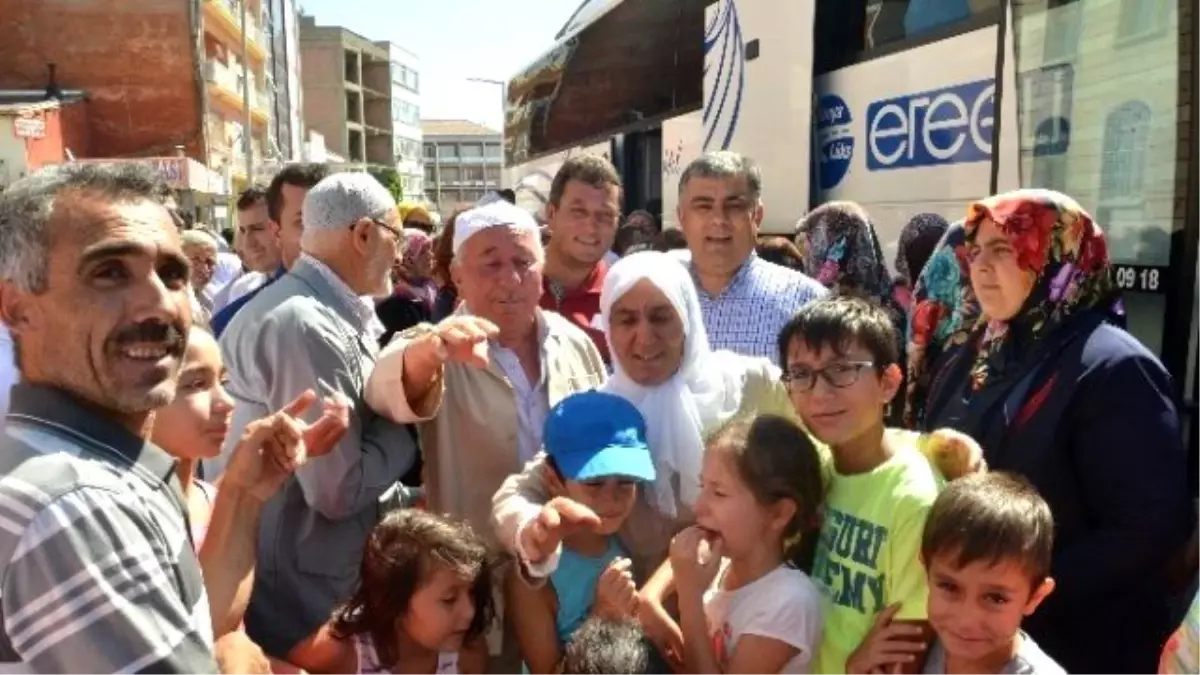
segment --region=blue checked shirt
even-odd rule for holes
[[[748,356],[765,357],[778,365],[778,335],[785,324],[808,302],[825,297],[828,291],[819,283],[801,272],[765,261],[752,252],[726,288],[718,296],[712,296],[704,290],[692,269],[690,255],[686,257],[686,264],[693,277],[699,297],[702,315],[710,343],[714,350],[724,349]]]

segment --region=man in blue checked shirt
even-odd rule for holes
[[[689,164],[680,178],[677,216],[688,244],[689,256],[686,262],[695,282],[710,343],[714,349],[727,349],[744,355],[765,357],[774,361],[778,355],[777,339],[780,330],[804,305],[827,294],[827,290],[813,279],[800,272],[764,261],[755,254],[758,231],[763,219],[762,180],[760,169],[752,159],[730,151],[709,152]]]

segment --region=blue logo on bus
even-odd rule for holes
[[[817,100],[816,143],[818,150],[818,160],[817,173],[819,188],[824,191],[834,188],[841,182],[849,170],[855,143],[851,126],[852,118],[850,108],[842,98],[833,94],[824,94]]]
[[[989,161],[992,153],[992,135],[994,123],[994,80],[988,79],[900,97],[872,102],[867,109],[866,119],[867,169],[875,171]]]

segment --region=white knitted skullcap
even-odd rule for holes
[[[473,208],[458,215],[454,225],[453,253],[457,255],[467,240],[481,231],[494,227],[503,226],[522,231],[538,232],[538,225],[530,213],[504,200],[498,200]]]
[[[346,228],[365,217],[380,217],[398,206],[389,191],[367,172],[343,172],[329,175],[311,188],[304,201],[302,220],[304,229],[333,229]]]

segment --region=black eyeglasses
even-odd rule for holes
[[[818,376],[831,386],[835,388],[845,388],[851,386],[857,382],[863,370],[874,367],[873,361],[840,361],[818,369],[812,369],[800,366],[790,368],[782,373],[781,380],[790,391],[797,392],[809,392],[815,387]]]

